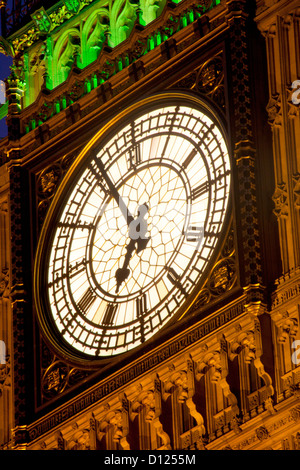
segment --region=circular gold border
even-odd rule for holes
[[[213,103],[209,103],[191,93],[185,93],[173,91],[159,93],[140,100],[130,105],[114,116],[107,122],[100,129],[84,148],[72,164],[57,189],[47,213],[46,218],[42,227],[39,238],[34,262],[33,293],[37,316],[39,325],[47,340],[59,357],[67,359],[77,366],[89,366],[93,368],[100,364],[104,365],[116,359],[127,357],[156,339],[168,325],[163,328],[144,344],[139,346],[125,353],[107,358],[96,358],[94,359],[85,357],[75,350],[71,353],[72,347],[60,345],[58,339],[58,333],[55,335],[50,324],[46,321],[46,317],[49,313],[44,311],[44,306],[41,297],[41,280],[42,262],[45,255],[44,251],[47,239],[46,236],[49,231],[49,227],[57,208],[58,204],[65,193],[66,187],[73,178],[76,173],[76,169],[81,165],[87,154],[107,136],[112,131],[114,127],[118,128],[121,124],[123,119],[143,109],[147,113],[147,105],[151,108],[158,103],[169,104],[180,102],[183,106],[186,104],[199,110],[211,117],[218,127],[224,139],[229,155],[230,151],[228,138],[224,123],[219,115],[214,111]],[[177,314],[175,320],[182,319],[197,297],[197,288],[191,295],[192,299],[189,305],[184,304]],[[228,217],[229,207],[228,205],[223,224],[224,231],[228,230],[224,226]],[[205,272],[202,276],[203,283],[205,279]],[[218,243],[215,251],[215,255],[219,245]]]

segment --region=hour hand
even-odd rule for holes
[[[137,244],[137,253],[145,249],[151,237],[146,238],[146,234],[148,230],[148,225],[145,219],[146,214],[149,209],[148,205],[145,203],[140,205],[138,209],[138,216],[134,220],[130,222],[129,227],[129,236],[131,240],[135,240]]]
[[[118,293],[120,287],[123,282],[129,277],[130,273],[129,264],[132,254],[135,249],[136,241],[131,239],[129,243],[126,247],[126,253],[123,265],[121,268],[117,269],[115,276],[117,283],[116,289],[116,293]]]
[[[144,204],[139,206],[138,213],[138,217],[132,221],[129,226],[129,233],[130,241],[126,248],[126,253],[124,261],[123,266],[116,271],[115,277],[117,282],[116,291],[118,293],[120,287],[123,282],[128,278],[130,274],[129,263],[135,248],[138,253],[145,249],[151,237],[146,238],[146,233],[148,229],[147,223],[144,217],[148,210],[148,205]]]

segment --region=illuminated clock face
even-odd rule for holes
[[[202,110],[188,104],[159,104],[128,117],[115,132],[88,149],[71,190],[58,205],[61,209],[51,223],[50,248],[47,255],[47,269],[44,280],[46,287],[46,305],[52,323],[65,343],[85,357],[110,357],[133,349],[151,338],[172,319],[176,319],[193,296],[220,238],[228,204],[230,185],[230,165],[227,147],[221,130],[216,121]]]

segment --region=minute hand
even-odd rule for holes
[[[94,155],[94,160],[97,166],[100,171],[103,178],[107,184],[112,196],[113,196],[117,203],[125,219],[128,226],[130,225],[130,224],[134,219],[123,199],[116,188],[114,184],[108,175],[102,162],[99,158],[98,159],[95,153]]]

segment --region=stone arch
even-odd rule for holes
[[[60,36],[57,41],[54,48],[53,55],[53,74],[54,86],[57,86],[66,80],[74,62],[76,55],[79,54],[81,55],[81,37],[80,33],[77,28],[72,28]]]
[[[116,0],[113,2],[110,0],[109,12],[110,24],[109,46],[114,47],[116,46],[128,38],[132,30],[137,16],[136,13],[137,5],[132,4],[129,0]]]
[[[101,8],[92,13],[87,19],[83,27],[82,32],[82,58],[83,66],[86,66],[96,60],[100,53],[102,49],[104,43],[106,39],[106,33],[109,27],[109,15],[108,10],[104,8]]]
[[[142,24],[146,25],[155,20],[161,13],[166,4],[166,0],[140,0],[140,7],[142,14],[141,13],[142,19]]]

